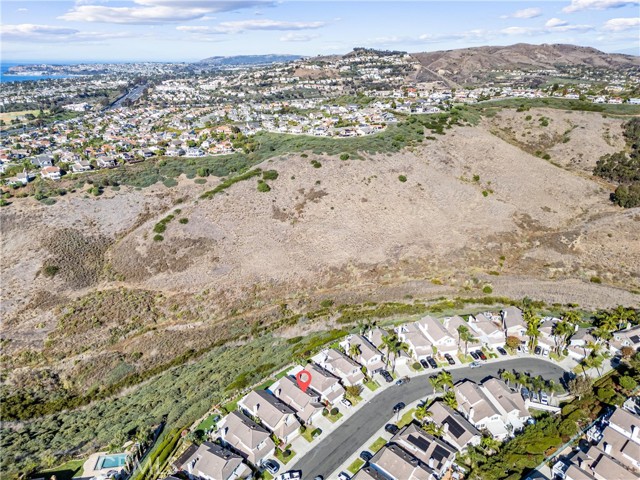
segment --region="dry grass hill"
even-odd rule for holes
[[[218,182],[210,177],[204,186],[183,177],[173,189],[160,184],[141,190],[126,187],[95,198],[79,193],[66,195],[51,207],[26,197],[1,210],[3,352],[8,365],[21,366],[8,376],[9,384],[22,386],[45,381],[33,377],[34,367],[46,367],[56,373],[51,389],[63,385],[88,389],[100,378],[118,380],[122,358],[142,371],[167,361],[188,348],[204,348],[258,322],[268,322],[282,315],[313,310],[325,298],[338,304],[461,295],[480,296],[487,285],[495,294],[521,299],[524,295],[554,303],[577,303],[587,308],[640,305],[640,210],[616,208],[606,197],[612,186],[589,175],[598,156],[623,149],[620,119],[594,113],[539,109],[521,112],[506,109],[474,126],[457,127],[417,148],[392,155],[368,155],[346,161],[326,156],[293,154],[266,161],[261,167],[279,172],[268,193],[257,191],[255,178],[241,182],[208,200],[199,196]],[[161,241],[154,241],[154,225],[171,214]]]

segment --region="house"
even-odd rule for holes
[[[27,185],[30,181],[34,179],[34,175],[30,172],[29,172],[25,169],[24,168],[23,172],[19,172],[16,176],[16,183],[20,183],[24,185]]]
[[[246,414],[259,419],[262,424],[272,433],[276,435],[283,443],[288,443],[299,434],[300,423],[295,416],[295,411],[281,400],[265,390],[256,390],[251,392],[239,401],[238,405]]]
[[[182,467],[191,479],[214,480],[233,480],[247,478],[251,475],[251,469],[244,463],[242,457],[219,445],[209,442],[204,442],[186,461]]]
[[[450,353],[455,353],[458,349],[458,344],[457,340],[445,327],[439,320],[427,315],[415,323],[439,354]]]
[[[116,160],[110,157],[99,157],[96,162],[98,167],[101,168],[112,168],[116,167]]]
[[[85,172],[91,170],[91,166],[89,162],[85,160],[79,160],[72,164],[71,168],[73,173],[80,173]]]
[[[442,427],[444,432],[443,439],[460,451],[465,451],[469,445],[474,446],[479,444],[482,436],[480,431],[467,420],[458,412],[452,409],[442,402],[436,401],[428,408],[431,415],[429,420]]]
[[[61,171],[59,167],[55,166],[47,166],[43,168],[42,169],[40,173],[42,178],[52,180],[59,180],[61,177]]]
[[[53,165],[53,156],[48,154],[44,154],[34,157],[31,161],[32,165],[40,168],[49,167]]]
[[[389,332],[383,329],[378,327],[373,328],[368,330],[365,335],[371,344],[382,351],[384,349],[384,345],[383,338],[389,336]]]
[[[366,465],[359,470],[352,478],[352,480],[388,480],[388,477],[379,471],[372,465]]]
[[[417,360],[421,360],[434,355],[434,350],[432,344],[424,334],[417,326],[414,322],[411,324],[402,325],[396,328],[396,332],[400,340],[408,345],[410,350],[410,354]]]
[[[477,315],[469,317],[469,325],[470,329],[473,334],[483,346],[490,348],[504,346],[505,342],[505,335],[502,326],[502,319],[499,318],[501,324],[497,324],[494,318],[489,314],[477,314]]]
[[[241,412],[234,411],[222,419],[217,433],[220,438],[223,445],[231,448],[246,460],[252,464],[257,466],[275,453],[275,445],[270,436],[269,432]]]
[[[270,391],[277,397],[296,411],[298,418],[306,424],[313,424],[314,419],[318,418],[321,414],[324,407],[320,402],[320,395],[308,389],[304,391],[300,389],[297,383],[293,378],[286,376],[275,383],[270,387]]]
[[[370,376],[378,372],[385,367],[384,356],[379,350],[370,343],[368,339],[361,335],[357,334],[347,336],[345,340],[339,344],[349,353],[354,345],[358,347],[359,353],[353,357],[354,360],[366,368]]]
[[[637,351],[640,351],[640,325],[638,325],[633,327],[618,331],[613,333],[613,339],[609,342],[613,347],[619,350],[624,347],[628,347],[632,348]]]
[[[457,452],[456,448],[439,439],[434,436],[427,433],[415,423],[411,423],[395,435],[390,441],[390,443],[400,446],[407,452],[434,471],[436,472],[437,478],[443,478],[450,469],[454,463]]]
[[[339,350],[333,349],[325,349],[312,359],[320,366],[341,379],[344,385],[349,386],[355,385],[363,383],[365,376],[361,370],[361,366]]]
[[[339,379],[334,375],[314,363],[308,363],[306,369],[311,375],[311,379],[309,387],[320,395],[320,399],[330,404],[334,404],[343,398],[345,393],[345,389],[340,383]]]
[[[369,462],[371,466],[387,480],[436,480],[436,471],[416,458],[400,446],[395,444],[388,444],[378,451]]]
[[[501,312],[503,323],[503,328],[506,337],[513,336],[519,338],[521,342],[525,342],[529,339],[526,334],[527,326],[524,320],[522,312],[519,308],[511,306]]]
[[[514,431],[522,428],[529,419],[530,415],[526,408],[522,397],[517,393],[513,392],[500,380],[496,378],[489,378],[479,385],[469,380],[462,381],[453,386],[458,404],[458,409],[469,422],[479,430],[486,429],[496,439],[503,440],[510,436]]]

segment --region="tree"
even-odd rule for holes
[[[553,331],[555,344],[556,344],[556,352],[559,356],[565,348],[570,338],[575,331],[575,324],[567,319],[567,314],[566,314],[562,321],[558,322],[554,327]],[[574,312],[568,312],[571,313],[576,313]]]
[[[504,370],[500,373],[500,378],[509,386],[511,382],[515,382],[516,380],[516,375],[512,371]]]
[[[387,352],[387,366],[391,355],[392,353],[394,357],[392,364],[392,371],[395,371],[395,360],[402,350],[404,351],[408,350],[408,345],[405,343],[399,340],[398,336],[394,333],[382,338],[383,343],[385,348]]]
[[[619,382],[620,386],[625,390],[629,392],[633,391],[637,386],[637,382],[631,377],[626,375],[621,377],[620,376]]]
[[[576,396],[580,399],[585,395],[592,391],[592,381],[589,377],[583,376],[577,376],[568,382],[569,391],[572,395]]]
[[[439,391],[439,390],[443,389],[443,387],[438,376],[432,376],[428,379],[433,388],[435,392]]]
[[[442,437],[444,433],[444,428],[441,426],[433,422],[426,422],[422,427],[422,428],[426,433],[436,437]]]
[[[464,354],[467,355],[468,347],[469,342],[473,343],[477,340],[471,333],[469,329],[466,325],[460,325],[457,329],[459,339],[458,344],[458,348],[460,348],[460,342],[464,342],[465,349]]]
[[[506,340],[506,346],[514,350],[521,344],[521,342],[519,338],[514,336],[508,336]]]
[[[437,376],[439,385],[443,388],[445,392],[447,391],[449,387],[453,387],[453,378],[450,372],[446,371],[447,370],[443,370],[439,372]]]
[[[350,344],[348,353],[351,358],[354,359],[360,355],[361,351],[360,345],[356,344]]]
[[[480,446],[483,450],[485,454],[490,455],[497,453],[500,450],[501,442],[488,435],[486,435],[481,438]]]
[[[621,354],[624,359],[628,359],[632,357],[634,355],[635,351],[632,347],[626,346],[625,346],[621,348]]]
[[[359,397],[362,391],[362,387],[359,385],[353,385],[345,387],[346,394],[353,398]]]
[[[541,320],[537,315],[531,314],[525,318],[527,326],[526,333],[529,338],[529,348],[534,349],[537,344],[538,337],[540,336],[540,332]]]
[[[454,391],[452,390],[448,390],[444,395],[442,399],[443,403],[451,408],[451,409],[456,410],[458,407],[458,402]]]
[[[429,408],[427,403],[426,402],[417,406],[415,415],[417,419],[422,420],[426,418],[430,418],[432,416],[432,412],[427,408]]]

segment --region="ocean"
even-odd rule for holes
[[[63,75],[6,75],[6,73],[10,67],[18,65],[26,65],[34,62],[2,62],[0,65],[0,83],[18,82],[25,81],[35,81],[47,79],[66,78],[69,76]]]

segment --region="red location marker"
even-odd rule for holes
[[[305,370],[302,370],[296,374],[296,377],[297,383],[300,389],[304,392],[306,392],[306,391],[309,386],[311,381],[311,377],[312,377],[309,371]]]

